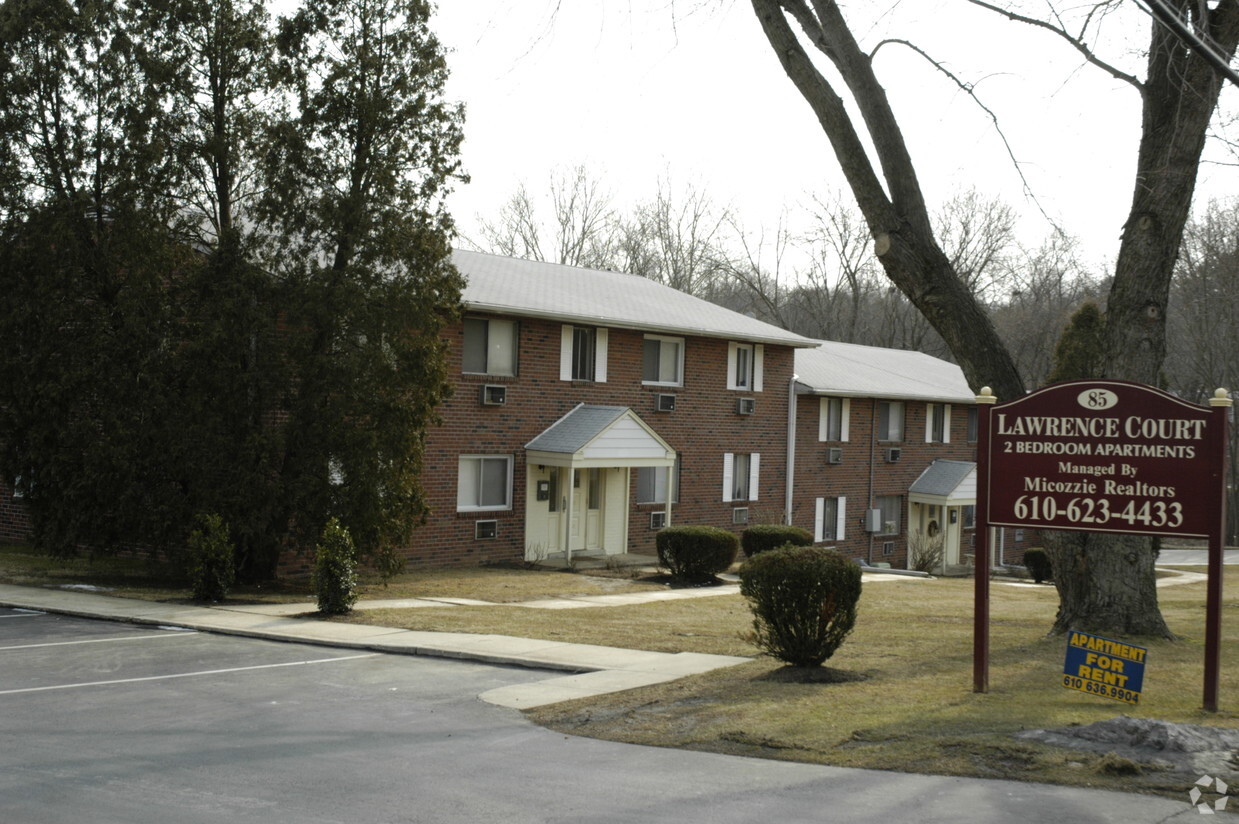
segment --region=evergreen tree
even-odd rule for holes
[[[1047,383],[1094,378],[1101,374],[1103,351],[1104,317],[1096,302],[1090,300],[1082,303],[1064,329],[1055,348],[1053,368],[1047,378]]]

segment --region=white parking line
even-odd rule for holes
[[[358,655],[273,664],[203,671],[125,679],[79,683],[6,690],[0,690],[0,695],[7,695],[100,686],[142,682],[202,676],[276,668],[354,660],[372,657],[379,657],[379,652]]]
[[[168,632],[155,635],[145,635],[81,640],[19,645],[0,647],[0,651],[28,649],[87,644],[122,642],[136,640],[189,637],[193,632]]]

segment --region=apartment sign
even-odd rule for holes
[[[1152,387],[1123,381],[1078,381],[1053,385],[991,409],[984,485],[988,493],[988,524],[996,526],[1208,538],[1217,530],[1217,507],[1224,471],[1224,448],[1218,420],[1210,408],[1188,403]]]

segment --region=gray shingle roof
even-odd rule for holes
[[[582,449],[628,411],[628,407],[616,406],[594,406],[580,405],[574,409],[527,444],[526,449],[533,451],[572,454]]]
[[[813,394],[855,397],[922,400],[940,402],[975,403],[975,396],[958,365],[918,352],[825,341],[817,349],[798,349],[795,353],[795,370],[801,391]]]
[[[467,281],[462,297],[467,309],[618,328],[626,328],[678,335],[691,335],[803,347],[814,347],[818,343],[639,276],[520,259],[463,250],[453,250],[452,261]]]
[[[967,480],[970,474],[975,472],[976,464],[972,462],[938,459],[932,462],[909,488],[909,494],[947,498]]]

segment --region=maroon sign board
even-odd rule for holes
[[[1209,408],[1189,403],[1152,387],[1124,381],[1090,380],[1055,384],[1001,405],[983,389],[978,450],[977,609],[984,612],[984,634],[974,641],[974,676],[976,692],[988,689],[988,526],[1172,536],[1210,540],[1209,601],[1207,608],[1205,709],[1216,710],[1217,648],[1220,637],[1221,560],[1223,534],[1229,401],[1221,389]],[[975,628],[982,633],[980,614]]]

